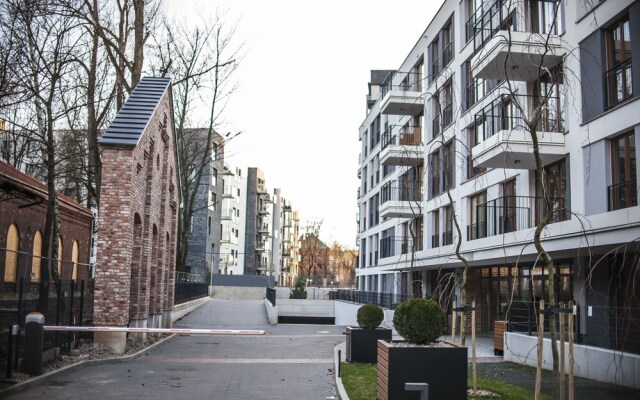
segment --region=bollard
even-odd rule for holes
[[[12,378],[12,373],[13,373],[12,369],[13,363],[12,357],[13,351],[12,346],[13,348],[13,342],[17,339],[13,338],[18,336],[19,330],[19,325],[10,325],[8,332],[8,338],[7,359],[6,378],[8,379]]]
[[[429,398],[429,392],[428,394],[429,385],[426,383],[405,383],[405,389],[406,391],[410,391],[421,392],[420,395],[420,400],[428,400]]]
[[[24,356],[23,369],[25,373],[32,375],[42,375],[42,357],[43,349],[44,329],[43,329],[45,320],[42,314],[36,312],[26,315]]]

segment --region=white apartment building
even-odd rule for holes
[[[246,173],[243,173],[242,169],[225,165],[222,174],[223,187],[221,205],[221,220],[220,259],[220,274],[241,275],[244,271],[244,256],[241,254],[244,250],[244,242],[245,238],[244,233],[246,213]]]
[[[299,274],[300,248],[299,217],[298,212],[293,206],[291,202],[283,197],[282,202],[281,220],[282,222],[280,231],[282,236],[280,267],[280,272],[278,283],[281,286],[291,286],[295,284],[295,279]]]
[[[358,131],[362,147],[359,170],[360,256],[357,272],[358,290],[406,295],[411,292],[451,299],[460,294],[453,284],[463,269],[454,249],[461,238],[460,252],[470,262],[468,295],[479,303],[478,318],[480,331],[493,331],[493,321],[507,319],[505,305],[512,300],[509,317],[513,330],[531,330],[531,311],[538,300],[547,298],[546,274],[533,243],[536,224],[549,208],[553,208],[552,218],[542,233],[542,244],[554,258],[557,300],[578,303],[578,332],[581,343],[640,353],[640,324],[639,267],[640,209],[637,202],[638,180],[637,150],[640,145],[640,40],[631,41],[631,37],[640,35],[640,1],[624,0],[591,1],[517,0],[446,0],[402,64],[395,71],[372,71],[367,100],[368,112]],[[537,177],[530,128],[535,128],[544,174]],[[541,187],[548,189],[550,204],[543,201]],[[456,232],[455,221],[461,226],[461,236]]]

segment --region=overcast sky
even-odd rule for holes
[[[225,124],[217,130],[222,133],[243,131],[225,148],[230,165],[241,167],[258,167],[264,172],[268,189],[281,188],[283,196],[291,200],[300,213],[302,220],[323,219],[321,238],[327,242],[337,241],[344,245],[355,246],[358,184],[357,173],[359,152],[358,129],[366,115],[365,97],[371,69],[397,69],[442,4],[442,0],[421,1],[411,0],[329,0],[313,2],[302,0],[167,0],[169,9],[186,14],[187,18],[216,13],[216,7],[226,11],[225,19],[231,23],[239,19],[237,39],[246,43],[246,55],[236,75],[240,87],[231,99],[224,116]]]

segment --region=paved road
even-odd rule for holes
[[[211,300],[177,323],[179,327],[234,329],[265,329],[268,335],[260,337],[234,337],[178,336],[167,341],[138,359],[124,363],[93,366],[55,376],[54,380],[11,397],[9,399],[136,399],[259,399],[326,399],[336,396],[333,373],[333,347],[343,340],[343,327],[320,325],[268,325],[263,301]]]

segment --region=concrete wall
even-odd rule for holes
[[[267,313],[268,319],[270,324],[275,325],[277,325],[278,321],[278,308],[277,306],[273,306],[270,301],[265,298],[264,300],[265,308]]]
[[[574,345],[575,362],[574,371],[576,376],[594,380],[637,388],[640,388],[640,355],[581,345]],[[537,337],[509,332],[505,333],[505,341],[504,360],[533,366],[537,366]],[[544,339],[543,368],[552,371],[552,357],[550,339]],[[568,358],[568,344],[565,351]]]
[[[357,319],[357,313],[359,309],[362,305],[340,301],[335,301],[335,325],[340,326],[358,326]]]
[[[212,278],[212,282],[213,286],[223,286],[246,287],[262,287],[262,288],[270,286],[269,282],[270,278],[266,276],[246,275],[214,275]]]
[[[205,303],[211,300],[210,296],[188,302],[175,305],[173,310],[171,314],[171,324],[178,320]]]
[[[324,300],[329,300],[329,293],[332,289],[326,288],[306,287],[307,295],[307,299]],[[292,287],[276,287],[276,298],[289,298],[291,291]]]
[[[335,301],[331,300],[286,299],[285,299],[278,299],[277,302],[279,316],[295,316],[318,317],[334,317],[335,315],[334,305]]]
[[[260,300],[265,298],[265,287],[249,287],[227,286],[213,286],[210,291],[213,298],[222,299],[235,299],[256,300]]]

